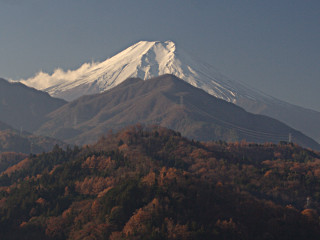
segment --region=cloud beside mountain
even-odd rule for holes
[[[320,121],[320,112],[307,109],[285,102],[229,79],[216,71],[213,67],[190,55],[171,41],[162,42],[156,41],[140,41],[112,57],[102,62],[86,63],[76,70],[69,70],[65,71],[61,69],[56,69],[52,75],[41,72],[37,74],[32,78],[20,81],[28,86],[48,92],[52,96],[65,99],[69,101],[74,100],[84,95],[94,94],[103,92],[116,86],[131,77],[137,77],[144,80],[166,74],[172,74],[218,98],[234,103],[248,111],[253,113],[266,115],[284,122],[290,126],[299,130],[320,142],[320,130],[317,125]]]

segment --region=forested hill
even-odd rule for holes
[[[292,144],[252,144],[244,142],[228,144],[223,142],[200,143],[184,138],[177,132],[156,126],[146,128],[136,125],[125,129],[115,134],[111,133],[100,139],[95,145],[63,150],[56,146],[52,152],[33,155],[3,172],[0,178],[0,239],[182,239],[320,239],[319,217],[320,205],[320,154]]]

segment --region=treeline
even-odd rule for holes
[[[24,159],[28,156],[27,154],[12,152],[0,152],[0,173],[5,170],[9,167],[16,164],[17,163]]]
[[[184,138],[177,132],[156,126],[148,127],[138,125],[127,128],[115,134],[111,133],[103,137],[95,145],[62,149],[57,146],[49,153],[33,155],[3,172],[0,178],[0,239],[203,239],[319,239],[320,233],[319,221],[320,201],[320,154],[293,144],[265,144],[213,142],[202,143]]]

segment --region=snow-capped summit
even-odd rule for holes
[[[26,80],[21,80],[21,82],[31,87],[48,92],[51,96],[63,98],[67,100],[73,100],[83,95],[99,93],[109,89],[119,84],[130,77],[138,77],[145,80],[154,77],[165,74],[173,74],[194,86],[203,89],[212,95],[221,98],[230,102],[236,102],[237,94],[248,94],[249,90],[238,84],[231,82],[213,70],[213,68],[195,59],[181,49],[177,49],[176,44],[171,41],[159,42],[161,41],[140,41],[114,56],[100,63],[85,63],[78,69],[65,71],[58,69],[51,75],[41,72],[34,77]]]
[[[253,113],[263,114],[280,120],[318,140],[320,143],[320,132],[318,125],[320,118],[320,113],[312,110],[302,108],[285,102],[266,95],[258,91],[239,83],[232,81],[215,71],[213,67],[204,63],[177,47],[175,43],[171,41],[159,42],[161,41],[140,41],[114,56],[100,63],[85,63],[78,69],[65,71],[57,68],[52,75],[41,72],[34,77],[26,80],[19,80],[24,84],[37,89],[46,91],[52,96],[72,100],[84,95],[99,93],[110,89],[131,77],[138,77],[145,80],[157,76],[165,74],[173,74],[194,86],[202,89],[214,96],[236,104]]]

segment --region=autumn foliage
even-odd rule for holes
[[[183,138],[179,133],[157,126],[145,127],[138,125],[131,126],[116,134],[110,133],[102,138],[94,145],[64,150],[56,146],[51,152],[31,156],[0,176],[0,239],[7,239],[140,239],[289,239],[319,239],[320,235],[319,219],[320,205],[320,154],[293,144],[268,144],[212,142],[203,143]]]

